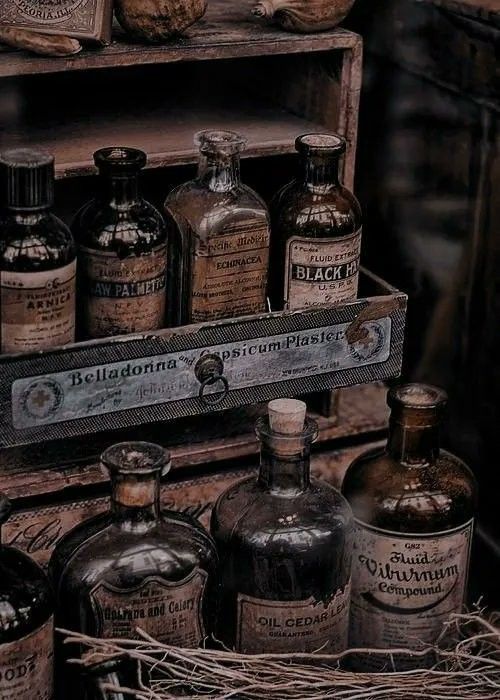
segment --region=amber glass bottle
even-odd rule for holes
[[[331,134],[307,134],[297,138],[296,146],[300,159],[300,175],[278,192],[271,205],[272,230],[269,284],[269,294],[273,310],[286,309],[297,309],[349,300],[357,297],[358,283],[362,217],[359,203],[352,193],[339,182],[340,160],[346,149],[346,141],[339,136]]]
[[[369,452],[358,458],[348,469],[342,490],[352,506],[356,521],[350,639],[351,647],[418,649],[433,644],[450,613],[461,611],[466,594],[469,559],[476,499],[476,485],[470,470],[461,460],[439,447],[439,430],[447,395],[438,388],[420,384],[407,384],[391,390],[388,397],[391,413],[389,440],[385,449]],[[389,660],[378,655],[364,655],[355,660],[359,670],[380,670]],[[432,662],[430,655],[426,658],[395,658],[398,670]]]
[[[138,626],[157,639],[180,646],[196,647],[213,629],[217,580],[217,557],[214,545],[207,533],[192,518],[172,512],[160,512],[160,476],[168,471],[168,456],[160,446],[141,442],[115,444],[103,453],[102,462],[110,472],[112,484],[111,512],[85,522],[63,537],[56,548],[50,563],[50,572],[57,594],[56,620],[61,627],[104,637],[134,637]],[[76,682],[68,668],[62,680],[70,686]]]
[[[75,335],[76,250],[71,232],[65,224],[52,213],[54,197],[54,157],[48,154],[30,149],[16,149],[4,152],[0,157],[0,179],[2,212],[0,216],[0,345],[2,352],[11,353],[37,351],[73,342]]]
[[[139,150],[121,147],[112,147],[98,150],[93,156],[99,171],[99,188],[96,198],[87,204],[77,213],[73,225],[73,230],[79,246],[79,266],[81,279],[83,336],[90,338],[97,338],[158,329],[164,326],[166,298],[167,235],[163,218],[156,208],[141,196],[139,184],[139,173],[146,163],[146,154]]]
[[[240,177],[240,154],[245,146],[245,140],[238,134],[228,131],[205,131],[196,135],[195,141],[200,151],[198,178],[174,189],[167,198],[165,205],[169,227],[169,273],[172,299],[170,325],[176,325],[260,313],[266,311],[266,290],[269,254],[269,216],[264,202],[253,190],[242,184]]]
[[[25,554],[9,546],[0,545],[0,697],[4,700],[53,700],[53,597],[48,579],[42,569]],[[4,495],[0,494],[0,526],[7,520],[10,510],[10,503]]]
[[[221,603],[217,636],[228,646],[244,653],[324,651],[336,652],[344,649],[347,643],[351,563],[351,511],[345,499],[330,485],[310,477],[310,447],[317,434],[317,423],[305,417],[305,403],[293,400],[277,400],[269,403],[269,418],[260,419],[257,424],[257,434],[261,442],[260,476],[245,479],[230,488],[218,499],[212,515],[211,528],[218,549],[222,575]]]

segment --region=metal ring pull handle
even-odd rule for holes
[[[206,355],[199,360],[195,367],[195,375],[200,382],[199,397],[203,404],[207,406],[215,406],[222,402],[228,394],[229,390],[229,384],[226,378],[223,374],[224,366],[222,359],[216,355]],[[206,388],[220,383],[222,384],[221,390],[213,393],[205,393]]]

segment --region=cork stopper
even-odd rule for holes
[[[343,137],[337,134],[329,133],[311,133],[302,135],[296,138],[295,145],[296,149],[299,153],[312,154],[321,154],[341,156],[346,151],[347,143]]]
[[[292,399],[276,399],[268,403],[268,410],[269,424],[272,431],[278,433],[285,435],[296,435],[302,433],[304,428],[307,407],[303,401]]]

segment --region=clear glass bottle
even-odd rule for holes
[[[445,392],[435,387],[421,384],[406,384],[391,390],[388,396],[391,413],[389,437],[386,448],[368,452],[355,460],[346,473],[342,489],[352,507],[356,521],[354,552],[350,643],[352,647],[417,649],[433,644],[449,614],[462,611],[466,593],[470,550],[476,504],[476,485],[472,473],[462,461],[439,447],[439,431],[447,398]],[[361,655],[355,662],[357,670],[379,670],[385,666],[392,668],[393,660],[380,655]],[[396,668],[403,670],[433,662],[431,657],[394,658]]]
[[[286,309],[292,310],[345,301],[357,298],[361,239],[362,214],[360,206],[354,195],[339,183],[340,160],[346,149],[346,142],[342,137],[332,134],[305,134],[296,139],[296,148],[300,157],[300,175],[277,193],[271,205],[272,230],[269,285],[269,294],[273,310]]]
[[[81,281],[82,329],[84,337],[97,338],[159,329],[165,325],[167,249],[167,237],[165,223],[159,211],[141,196],[139,182],[140,171],[146,165],[146,154],[136,148],[111,147],[98,150],[93,156],[99,171],[97,196],[79,210],[74,219],[73,230],[79,246],[79,265]]]
[[[5,353],[34,352],[74,342],[75,333],[76,250],[72,235],[67,226],[51,212],[54,200],[54,157],[46,153],[30,149],[14,149],[3,152],[0,156],[1,201],[3,210],[0,221],[0,350]]]
[[[269,254],[269,216],[263,200],[252,190],[240,182],[240,154],[245,145],[244,137],[229,131],[203,131],[196,135],[195,141],[200,151],[198,178],[174,189],[166,199],[165,207],[169,224],[169,264],[172,304],[169,325],[177,325],[259,313],[266,311],[266,290]]]
[[[317,434],[317,424],[309,418],[304,421],[306,406],[300,401],[286,399],[269,402],[269,418],[259,419],[255,428],[261,444],[260,470],[258,478],[252,477],[242,480],[220,496],[212,513],[211,530],[219,553],[222,586],[217,636],[228,647],[244,653],[288,653],[312,651],[339,652],[347,646],[349,602],[350,594],[352,517],[348,504],[335,488],[310,476],[310,447]]]
[[[213,628],[217,587],[217,556],[213,542],[203,527],[187,516],[173,512],[160,510],[160,477],[168,471],[169,464],[168,455],[161,446],[142,442],[125,442],[109,447],[102,455],[102,462],[110,472],[112,487],[111,512],[88,520],[71,531],[60,540],[51,559],[49,570],[57,595],[56,621],[59,626],[101,637],[135,637],[138,626],[155,638],[178,646],[197,647]],[[77,682],[70,667],[60,673],[62,693]]]
[[[53,647],[54,641],[53,598],[51,588],[46,575],[40,567],[25,554],[10,546],[0,545],[0,697],[4,700],[53,700]],[[10,503],[4,495],[0,493],[0,527],[7,519],[10,512]]]

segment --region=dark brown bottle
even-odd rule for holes
[[[25,554],[9,546],[0,545],[0,697],[4,700],[53,700],[53,638],[54,634],[53,613],[53,598],[49,582],[43,570]],[[7,520],[10,510],[10,503],[4,495],[0,493],[0,526]]]
[[[259,419],[256,428],[261,444],[260,476],[245,479],[230,488],[218,499],[212,515],[211,530],[217,546],[221,568],[222,585],[217,637],[227,646],[244,653],[313,651],[321,648],[326,652],[342,651],[347,643],[350,588],[352,518],[348,504],[338,491],[324,482],[310,478],[310,447],[317,434],[317,424],[309,419],[304,420],[306,407],[303,402],[285,399],[269,403],[269,418]]]
[[[79,265],[81,280],[83,333],[85,337],[96,338],[158,329],[164,326],[166,302],[167,235],[163,219],[158,210],[140,195],[139,175],[146,162],[146,154],[139,150],[122,147],[112,147],[98,150],[93,156],[99,171],[99,188],[96,198],[84,206],[75,217],[73,230],[79,246]]]
[[[0,219],[0,347],[2,352],[11,353],[37,351],[74,342],[75,333],[76,250],[72,235],[67,226],[51,212],[54,199],[54,157],[48,154],[30,149],[12,149],[0,155],[0,172],[2,213]]]
[[[352,506],[356,521],[353,567],[353,587],[349,644],[353,647],[418,649],[433,644],[449,614],[460,612],[465,601],[470,551],[476,502],[476,485],[472,473],[462,461],[439,447],[439,431],[447,398],[445,392],[437,388],[421,384],[406,384],[391,390],[387,396],[391,411],[389,440],[385,449],[368,452],[355,460],[346,473],[342,491]],[[356,659],[357,670],[379,670],[390,661],[382,656],[363,655]],[[402,670],[433,662],[430,656],[423,659],[395,658],[396,667]]]
[[[272,309],[297,309],[339,302],[357,298],[362,217],[359,203],[352,193],[339,183],[339,163],[346,149],[346,142],[342,137],[332,134],[307,134],[297,138],[296,146],[300,159],[300,175],[276,194],[271,205],[271,243],[269,289]]]
[[[102,455],[102,462],[110,472],[112,484],[111,512],[87,521],[74,529],[59,541],[50,563],[50,572],[57,594],[56,620],[59,626],[101,637],[136,637],[138,626],[155,638],[178,646],[195,647],[211,632],[214,622],[217,581],[217,556],[212,540],[199,524],[187,516],[168,511],[160,512],[160,477],[169,470],[168,455],[161,446],[140,442],[126,442],[109,447]],[[76,682],[69,668],[61,676],[64,690]]]

